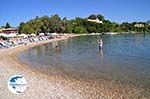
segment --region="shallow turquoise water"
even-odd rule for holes
[[[119,80],[120,82],[125,83],[131,83],[135,85],[135,86],[139,86],[139,85],[143,88],[147,90],[150,90],[150,35],[139,34],[133,35],[135,34],[129,34],[125,35],[103,35],[102,37],[104,45],[102,50],[98,49],[97,39],[101,37],[97,36],[83,36],[63,41],[50,43],[40,46],[35,47],[31,49],[20,54],[19,57],[22,61],[33,66],[33,68],[41,69],[42,70],[46,72],[51,72],[50,69],[53,68],[60,68],[66,71],[85,74],[83,73],[93,73],[100,76],[104,74],[105,75],[107,75],[113,79],[117,81]],[[56,50],[55,46],[57,45],[59,46]]]

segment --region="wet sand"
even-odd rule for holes
[[[103,75],[100,77],[98,77],[94,74],[78,74],[78,76],[74,73],[67,72],[62,69],[56,70],[52,69],[53,73],[55,71],[58,73],[47,74],[40,71],[36,70],[25,64],[21,63],[17,56],[19,53],[35,46],[59,40],[64,40],[62,39],[54,39],[56,40],[52,40],[39,42],[30,43],[32,44],[18,46],[14,48],[2,50],[0,52],[0,81],[1,79],[0,86],[0,97],[3,99],[55,99],[144,99],[148,99],[143,97],[146,97],[142,95],[144,91],[140,88],[138,88],[133,85],[123,85],[114,81],[110,78]],[[7,80],[8,80],[10,76],[14,75],[15,74],[19,74],[25,77],[27,81],[27,88],[25,92],[23,94],[19,95],[13,94],[8,90],[7,85]],[[93,80],[97,78],[97,81]],[[91,78],[94,77],[94,79]]]

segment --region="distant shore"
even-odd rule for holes
[[[0,80],[1,78],[0,86],[0,90],[4,90],[0,92],[0,96],[5,99],[11,99],[9,98],[16,99],[52,99],[90,99],[88,98],[97,99],[105,99],[120,98],[118,99],[125,98],[132,98],[139,94],[138,89],[133,89],[135,88],[130,89],[130,86],[125,86],[119,85],[114,82],[110,79],[104,80],[101,81],[101,84],[97,84],[93,81],[89,80],[85,81],[85,80],[75,78],[66,73],[62,72],[61,76],[54,75],[50,76],[42,73],[39,71],[32,69],[28,65],[21,63],[17,56],[19,53],[29,49],[33,47],[48,43],[55,41],[58,41],[67,39],[70,37],[72,37],[86,35],[88,34],[80,34],[76,35],[72,35],[68,37],[65,38],[55,39],[45,41],[35,42],[25,45],[20,45],[13,48],[5,49],[1,50],[0,53],[1,57],[0,58],[0,73],[1,71]],[[7,81],[10,76],[14,75],[15,74],[20,74],[26,78],[28,84],[27,89],[22,95],[17,95],[13,94],[8,90],[7,85]],[[98,35],[96,34],[89,34],[92,35]]]

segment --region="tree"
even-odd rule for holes
[[[130,28],[130,24],[128,22],[124,22],[120,25],[121,27],[121,29],[125,32],[129,32]]]
[[[20,29],[20,33],[30,34],[34,33],[34,31],[32,27],[28,24],[24,24],[21,30]]]
[[[150,24],[150,20],[149,20],[145,23]]]
[[[23,29],[25,24],[24,22],[21,22],[19,28],[19,34],[23,33]]]
[[[44,16],[39,19],[43,22],[43,27],[42,25],[41,29],[43,33],[50,32],[50,27],[49,29],[50,23],[50,18],[48,16]]]
[[[43,22],[39,19],[35,19],[37,20],[34,20],[30,23],[29,23],[32,28],[33,29],[35,34],[39,34],[41,31],[41,27],[43,26]]]
[[[93,14],[89,16],[88,19],[92,19],[93,20],[97,19],[97,16],[94,14]]]
[[[100,14],[98,14],[97,17],[100,21],[104,21],[105,20],[104,16],[103,16]]]
[[[49,27],[51,32],[55,32],[59,33],[62,32],[62,27],[63,29],[62,22],[62,21],[60,17],[58,17],[60,16],[56,14],[56,15],[51,16],[49,22],[50,20],[50,26]]]
[[[77,33],[87,33],[87,31],[84,27],[80,26],[77,26],[74,28],[74,32]]]
[[[73,31],[75,26],[77,25],[75,21],[76,20],[69,20],[67,24],[66,25],[66,33],[73,33],[75,31]]]
[[[150,32],[150,25],[148,23],[144,22],[133,22],[131,23],[125,22],[121,24],[116,23],[109,20],[106,20],[103,15],[99,14],[97,15],[93,14],[88,17],[89,19],[93,19],[94,20],[98,18],[101,21],[103,21],[103,24],[99,24],[95,22],[91,22],[87,20],[87,18],[76,17],[75,19],[67,20],[67,18],[60,19],[62,18],[58,17],[60,16],[56,14],[49,17],[50,16],[37,17],[28,21],[29,22],[23,23],[25,22],[20,23],[19,29],[19,33],[24,33],[29,34],[33,33],[37,34],[41,32],[44,33],[50,32],[52,33],[56,32],[57,33],[87,33],[100,32],[98,33],[107,32]],[[138,28],[134,26],[136,24],[144,24],[144,27],[142,27]],[[8,22],[7,28],[11,27],[10,26]]]
[[[7,22],[5,28],[11,28],[10,24]]]
[[[96,33],[97,31],[96,27],[95,26],[92,26],[88,27],[88,32],[91,33]]]

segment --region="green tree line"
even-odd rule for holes
[[[57,15],[48,16],[38,17],[38,16],[34,19],[32,19],[27,22],[21,22],[19,28],[18,27],[19,33],[31,34],[32,33],[36,34],[41,33],[55,33],[53,32],[60,33],[95,33],[112,32],[116,32],[120,33],[125,32],[143,32],[141,33],[149,32],[150,34],[150,26],[148,23],[144,22],[134,22],[132,23],[124,22],[121,24],[120,24],[113,22],[109,21],[111,20],[107,20],[100,14],[97,15],[93,14],[91,15],[86,18],[77,17],[73,19],[67,20],[69,19],[65,18],[61,19],[59,15],[55,14]],[[91,19],[93,20],[97,19],[103,22],[103,23],[92,22],[87,20],[87,19]],[[144,27],[135,27],[135,24],[144,24]]]

